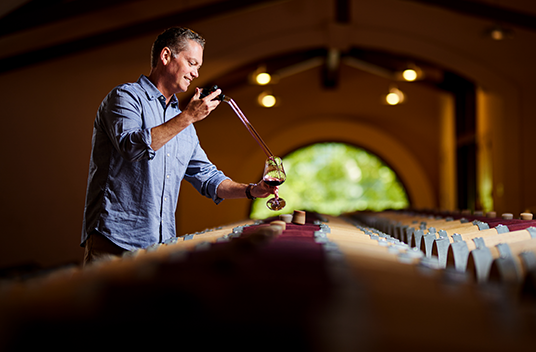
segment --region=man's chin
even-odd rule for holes
[[[185,92],[189,89],[190,85],[188,82],[187,84],[186,84],[179,86],[180,92]]]
[[[188,86],[184,87],[185,86],[178,86],[177,89],[176,93],[183,93],[187,91],[188,90]]]

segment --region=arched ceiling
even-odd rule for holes
[[[5,0],[0,6],[0,73],[81,51],[125,40],[180,23],[185,24],[237,12],[243,12],[263,6],[269,6],[290,0],[216,0],[182,1],[161,0],[156,7],[153,0]],[[469,16],[484,18],[499,24],[536,31],[536,3],[529,0],[490,1],[482,0],[398,0],[404,2],[412,2],[457,12]],[[362,51],[342,54],[360,59],[367,55],[366,62],[388,69],[407,58],[390,57],[390,53],[366,53]],[[344,23],[351,21],[349,8],[354,5],[351,0],[333,0],[335,22]],[[293,61],[295,56],[318,56],[314,49],[311,53],[294,53],[289,56],[288,61]],[[271,64],[276,65],[282,58],[268,58]]]
[[[445,80],[445,71],[433,64],[411,57],[391,52],[353,47],[346,51],[336,51],[337,59],[331,59],[332,54],[331,50],[324,47],[320,47],[286,53],[279,55],[263,58],[238,67],[232,72],[227,72],[220,77],[214,77],[208,85],[216,84],[223,88],[234,88],[251,82],[253,72],[261,68],[272,75],[273,79],[278,80],[322,65],[322,74],[319,79],[324,88],[328,89],[337,87],[340,77],[339,71],[342,64],[393,81],[403,81],[400,73],[411,65],[417,66],[423,73],[423,78],[416,83],[448,90],[448,85]]]

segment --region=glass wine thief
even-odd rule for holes
[[[246,117],[232,99],[222,93],[213,99],[227,102],[259,145],[267,157],[263,175],[263,181],[271,186],[278,186],[286,180],[286,175],[283,166],[281,158],[274,155]],[[267,207],[272,210],[279,210],[285,207],[286,203],[284,199],[278,196],[278,189],[276,189],[274,193],[275,197],[267,201]],[[210,88],[203,88],[200,97],[203,98],[220,88],[216,85],[214,85]]]

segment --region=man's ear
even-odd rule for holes
[[[173,56],[171,51],[168,47],[164,47],[161,52],[160,55],[160,59],[164,66],[166,66],[172,60]]]

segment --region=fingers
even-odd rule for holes
[[[221,94],[221,90],[219,89],[212,93],[202,98],[201,97],[202,90],[196,86],[194,95],[188,104],[185,108],[183,112],[187,112],[192,118],[193,116],[192,122],[196,122],[201,120],[208,116],[219,104],[221,102],[218,100],[212,100],[220,94]]]
[[[259,198],[264,198],[269,196],[272,194],[276,194],[278,191],[279,186],[271,186],[261,180],[257,185],[255,191],[258,191],[258,195],[255,196]]]
[[[198,87],[195,88],[195,92],[193,98],[194,99],[200,99],[200,97],[202,90]]]
[[[218,89],[208,95],[204,98],[203,99],[203,100],[208,101],[212,101],[222,93],[221,89]],[[216,100],[218,103],[218,105],[220,101],[218,100]]]
[[[198,87],[196,87],[196,90],[194,94],[193,99],[200,99],[206,102],[209,102],[214,101],[219,103],[220,101],[219,99],[215,99],[223,92],[219,88],[209,94],[204,96],[201,99],[201,96],[205,90]]]
[[[267,190],[272,193],[274,192],[274,190],[278,189],[278,186],[272,186],[268,184],[262,180],[258,183],[263,189]]]
[[[221,94],[221,89],[217,89],[217,90],[202,98],[200,98],[202,90],[201,89],[196,87],[196,92],[193,98],[198,99],[204,102],[208,108],[210,112],[216,108],[219,104],[221,101],[215,98]]]

